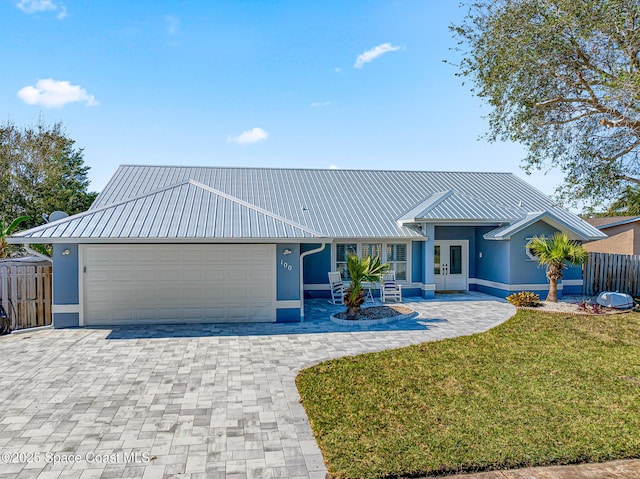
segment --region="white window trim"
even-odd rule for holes
[[[529,249],[529,246],[534,238],[532,237],[526,237],[525,240],[527,241],[525,245],[525,253],[527,257],[528,258],[524,261],[533,261],[538,262],[538,257],[532,254]]]
[[[401,284],[412,284],[412,242],[403,240],[391,239],[346,239],[342,240],[336,240],[331,245],[331,271],[337,271],[337,244],[357,244],[356,252],[358,256],[361,256],[362,250],[362,244],[381,243],[382,245],[382,251],[385,252],[387,244],[406,244],[407,261],[407,280],[396,280]]]

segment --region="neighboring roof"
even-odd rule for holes
[[[636,221],[640,221],[640,216],[616,216],[614,217],[603,217],[585,218],[585,222],[586,221],[593,226],[599,229],[609,228],[612,227],[631,223]]]
[[[498,227],[519,222],[531,212],[547,212],[582,239],[598,239],[607,237],[572,213],[556,206],[543,194],[511,173],[343,170],[198,167],[122,165],[87,212],[14,235],[14,238],[80,238],[84,241],[105,239],[154,240],[181,238],[203,240],[293,238],[421,238],[424,234],[411,223],[452,224],[484,224]]]

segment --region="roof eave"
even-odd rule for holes
[[[332,243],[334,238],[324,237],[299,237],[277,238],[198,238],[194,237],[184,238],[102,238],[98,237],[88,238],[50,238],[12,237],[6,239],[9,244],[196,244],[223,244],[227,243],[254,244],[293,243]]]

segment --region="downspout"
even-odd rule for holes
[[[36,251],[31,248],[29,243],[24,243],[23,246],[27,252],[35,256],[53,263],[53,259],[50,257]]]
[[[303,261],[306,256],[313,254],[318,253],[324,250],[327,245],[324,241],[320,247],[300,254],[300,307],[300,322],[304,322],[304,280]]]

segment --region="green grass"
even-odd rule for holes
[[[521,310],[509,321],[486,333],[325,362],[300,372],[297,385],[313,429],[331,474],[338,478],[370,478],[420,475],[600,461],[640,456],[640,313],[609,316],[577,316]]]

